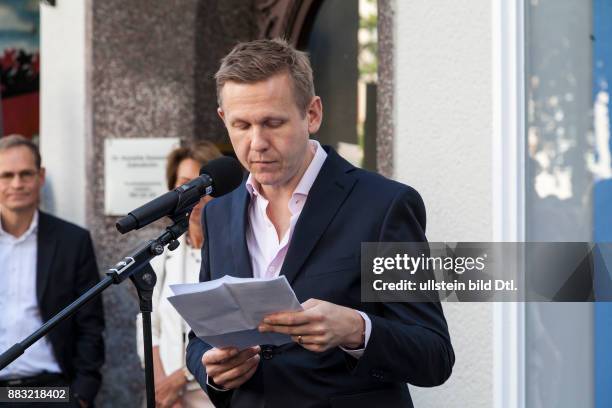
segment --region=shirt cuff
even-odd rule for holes
[[[222,392],[226,392],[231,390],[229,390],[224,388],[220,388],[220,386],[216,385],[210,378],[209,380],[208,374],[206,378],[206,383],[208,387],[210,387],[216,391]]]
[[[343,351],[347,353],[351,356],[358,359],[362,356],[369,341],[371,333],[372,327],[371,321],[367,314],[361,311],[357,311],[363,319],[365,324],[365,332],[364,347],[359,349],[347,349],[341,346],[340,347]]]

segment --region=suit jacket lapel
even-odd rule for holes
[[[49,217],[44,212],[39,212],[39,221],[37,235],[37,262],[36,285],[37,299],[40,306],[45,292],[51,271],[51,266],[56,249],[56,240],[53,236],[53,226]]]
[[[237,193],[232,197],[232,201],[230,229],[234,266],[234,277],[253,277],[252,267],[246,241],[246,230],[248,223],[247,219],[248,215],[248,206],[250,201],[250,197],[246,188],[245,184],[242,184]]]
[[[350,192],[357,179],[348,174],[354,167],[339,156],[330,148],[328,152],[328,156],[315,181],[309,192],[307,200],[296,225],[286,257],[281,271],[290,283],[294,281],[301,268]]]

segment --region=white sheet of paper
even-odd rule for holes
[[[197,336],[209,344],[217,348],[232,346],[242,349],[251,346],[265,344],[280,345],[291,341],[290,336],[276,333],[259,333],[257,327],[265,315],[277,312],[303,310],[284,274],[276,278],[263,279],[255,278],[237,278],[227,275],[219,279],[200,283],[171,285],[174,296],[167,297],[169,301],[192,329]]]

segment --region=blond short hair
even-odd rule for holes
[[[288,72],[293,84],[293,93],[297,107],[305,114],[315,93],[312,68],[307,53],[297,50],[282,39],[262,39],[253,41],[239,43],[222,59],[220,68],[215,75],[218,103],[221,107],[221,91],[226,82],[251,83],[258,82],[284,72]]]

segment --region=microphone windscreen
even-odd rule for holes
[[[211,178],[213,183],[213,191],[211,195],[213,197],[218,197],[226,194],[234,190],[241,184],[243,177],[243,171],[242,167],[238,161],[231,157],[224,156],[223,157],[212,160],[202,167],[200,171],[200,175],[205,174]]]

